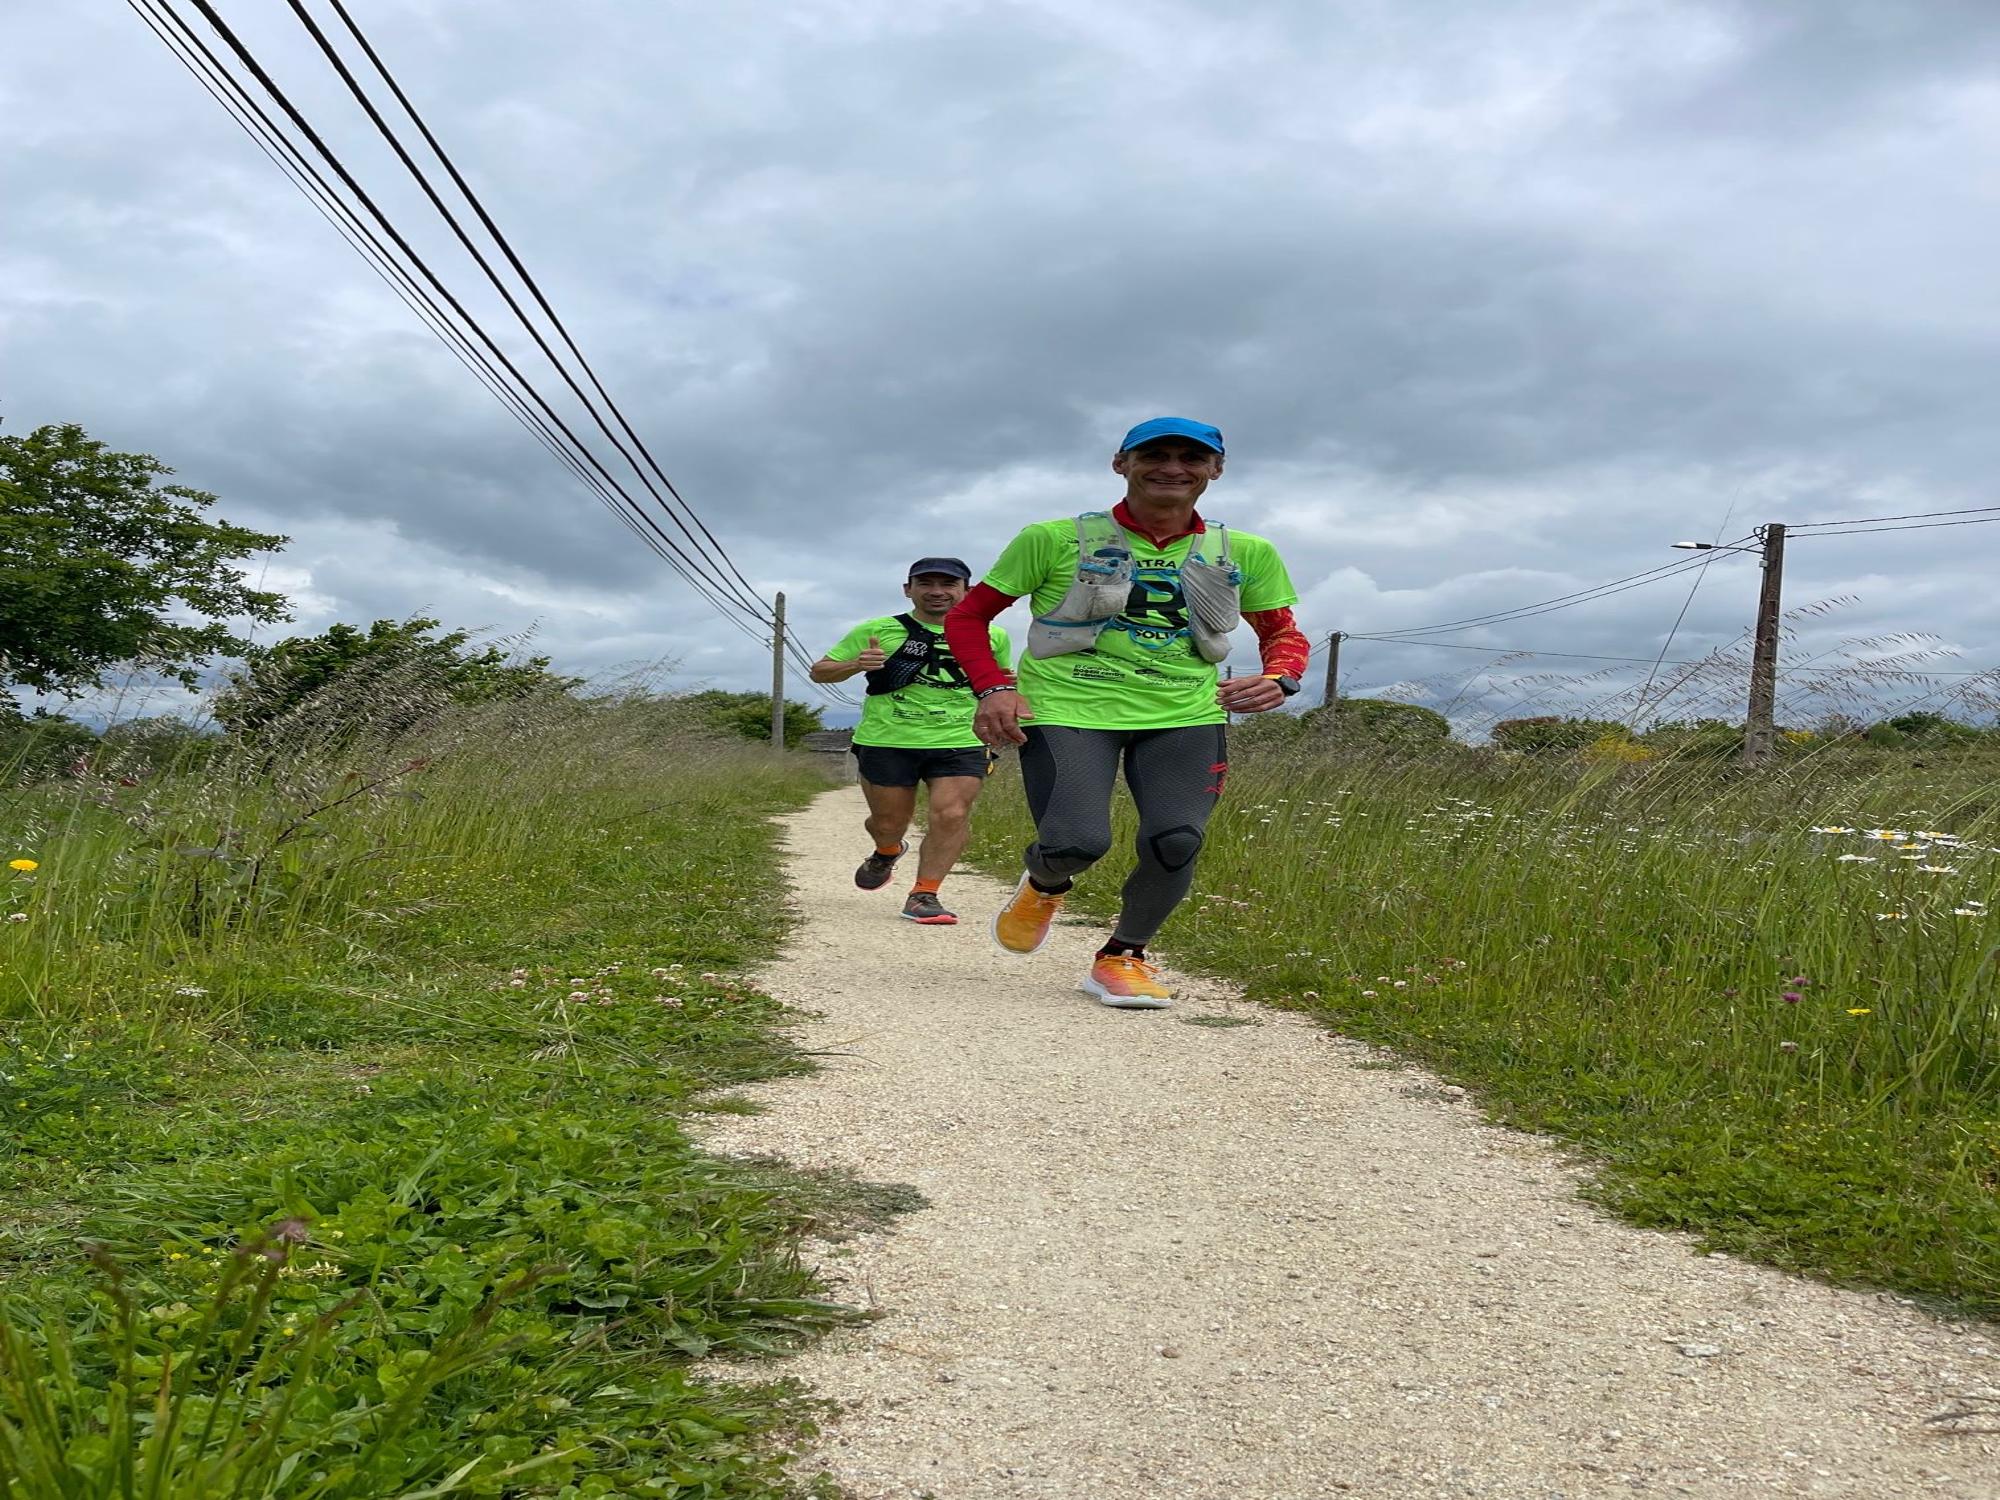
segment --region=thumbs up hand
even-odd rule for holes
[[[887,654],[882,650],[878,637],[870,636],[867,641],[866,649],[860,653],[856,660],[861,671],[865,672],[877,670],[884,666],[887,660]]]

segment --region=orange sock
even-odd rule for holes
[[[939,892],[942,883],[941,879],[919,879],[913,883],[912,894],[927,893],[935,894]]]
[[[903,846],[900,842],[897,846],[883,848],[878,844],[875,851],[878,857],[891,858],[899,856],[903,851]]]

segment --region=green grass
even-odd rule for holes
[[[680,1126],[718,1087],[802,1070],[775,1030],[783,1011],[736,976],[780,938],[785,914],[770,816],[819,790],[817,775],[717,741],[659,706],[550,704],[443,720],[414,751],[221,760],[14,790],[0,807],[0,857],[38,861],[1,884],[0,987],[0,1172],[5,1331],[0,1334],[0,1496],[796,1495],[822,1488],[788,1458],[817,1407],[780,1378],[741,1387],[692,1374],[697,1357],[779,1353],[854,1314],[823,1299],[797,1245],[907,1207],[909,1193],[707,1158]]]
[[[1992,757],[1809,755],[1753,777],[1707,761],[1630,765],[1520,760],[1456,750],[1411,760],[1338,754],[1288,735],[1239,735],[1229,791],[1211,826],[1195,893],[1160,939],[1174,963],[1240,980],[1253,998],[1298,1008],[1476,1087],[1496,1117],[1582,1144],[1603,1161],[1597,1194],[1636,1223],[1696,1230],[1708,1244],[1836,1280],[1931,1295],[1985,1315],[2000,1314],[2000,919],[1979,914],[2000,906],[2000,780]],[[974,853],[997,869],[1014,869],[1029,828],[1011,777],[982,799]],[[1118,856],[1079,882],[1078,909],[1103,915],[1114,907],[1130,820]],[[1952,839],[1884,841],[1808,830],[1831,825],[1951,834]]]

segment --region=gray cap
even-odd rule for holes
[[[946,575],[970,582],[971,574],[968,565],[958,558],[941,556],[919,558],[910,567],[907,577],[911,579],[923,574],[937,574]]]

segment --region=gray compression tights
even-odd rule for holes
[[[1138,815],[1137,862],[1123,888],[1121,913],[1113,933],[1116,940],[1137,945],[1149,942],[1190,889],[1206,823],[1219,797],[1227,762],[1225,726],[1207,725],[1144,731],[1127,731],[1025,726],[1028,739],[1020,754],[1025,791],[1037,836],[1025,852],[1025,867],[1033,880],[1044,887],[1059,887],[1109,853],[1112,841],[1111,800],[1121,760]]]

